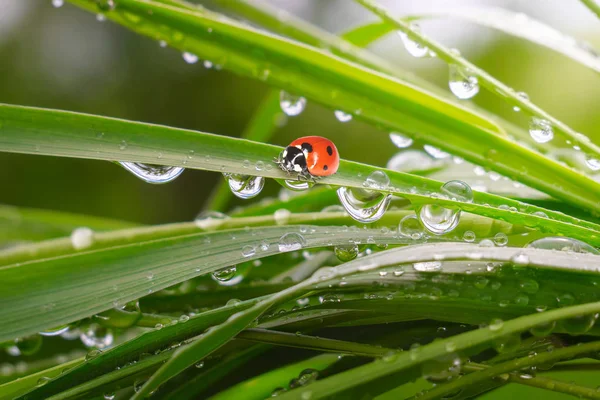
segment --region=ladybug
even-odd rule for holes
[[[329,176],[336,173],[339,165],[339,154],[336,147],[333,142],[326,138],[318,136],[307,136],[296,139],[285,148],[279,156],[277,163],[281,169],[289,174],[297,174],[299,179],[313,180],[317,177]]]

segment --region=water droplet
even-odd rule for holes
[[[461,369],[461,360],[456,353],[447,353],[447,354],[425,362],[422,367],[422,374],[424,379],[434,383],[447,382],[456,378],[459,376]]]
[[[59,8],[63,6],[64,2],[64,0],[52,0],[52,6],[56,8]]]
[[[569,293],[565,293],[560,295],[556,297],[559,307],[565,307],[573,305],[575,303],[575,299],[573,295]]]
[[[341,187],[337,190],[337,194],[343,207],[353,219],[363,223],[370,223],[378,220],[382,217],[389,206],[391,199],[391,194],[385,194],[373,191],[354,188]]]
[[[198,62],[198,56],[192,53],[188,52],[185,52],[181,54],[186,63],[190,64],[194,64]]]
[[[213,63],[212,62],[208,60],[204,60],[203,62],[203,66],[207,69],[211,69],[213,67]]]
[[[302,113],[305,108],[307,102],[305,98],[301,96],[295,96],[288,93],[284,91],[280,91],[280,106],[282,110],[286,115],[291,116],[296,116]]]
[[[429,55],[429,48],[409,38],[404,32],[398,31],[398,33],[408,53],[414,57],[419,58],[425,57]],[[416,32],[420,32],[419,26],[415,23],[410,23],[410,29]]]
[[[585,162],[587,167],[593,171],[597,171],[600,170],[600,160],[592,156],[587,156]]]
[[[529,96],[524,92],[521,91],[516,93],[517,97],[524,101],[529,101]],[[521,111],[521,110],[520,106],[516,105],[512,107],[514,111],[517,112]]]
[[[414,215],[408,215],[403,217],[399,224],[398,230],[400,234],[406,237],[409,237],[415,240],[422,238],[424,234],[423,228],[418,218]]]
[[[436,159],[444,159],[450,157],[450,154],[436,147],[429,145],[424,145],[423,148],[430,156]]]
[[[86,227],[80,227],[73,230],[70,237],[72,246],[76,250],[82,250],[88,248],[92,246],[94,242],[94,232],[90,228]]]
[[[503,321],[500,319],[493,319],[488,328],[492,331],[500,331],[503,327]]]
[[[516,253],[511,259],[512,263],[518,266],[525,266],[529,264],[529,257],[527,254],[520,252]]]
[[[584,242],[575,239],[564,237],[548,237],[540,239],[531,242],[525,247],[550,250],[554,250],[578,253],[586,253],[600,255],[600,252],[595,248]]]
[[[463,240],[466,242],[474,242],[476,238],[476,234],[472,231],[465,231],[463,234]]]
[[[303,191],[308,189],[315,185],[314,184],[314,183],[306,181],[296,180],[283,180],[283,185],[288,189],[295,191]]]
[[[227,173],[223,173],[223,175],[227,181],[232,192],[237,197],[243,199],[249,199],[258,195],[264,187],[265,181],[264,177],[260,176],[253,176]]]
[[[107,400],[114,400],[115,398],[115,394],[113,393],[105,393],[103,396],[104,399]]]
[[[536,142],[540,143],[544,143],[548,142],[554,138],[554,132],[551,123],[547,120],[535,117],[532,117],[529,126],[529,132],[531,136]]]
[[[346,262],[350,261],[354,259],[358,256],[359,250],[358,246],[355,244],[351,244],[349,245],[341,245],[335,246],[334,250],[335,254],[340,261]]]
[[[162,184],[170,182],[177,178],[185,169],[181,167],[167,166],[154,165],[132,162],[119,162],[123,167],[145,182],[153,184]]]
[[[38,352],[42,346],[42,336],[35,334],[33,335],[17,338],[14,341],[14,345],[7,348],[8,353],[13,356],[22,356],[20,355],[28,356],[32,355]]]
[[[250,245],[247,245],[242,248],[242,255],[245,257],[250,257],[256,254],[256,249],[255,247]]]
[[[282,236],[279,241],[278,246],[280,252],[288,252],[298,250],[305,246],[306,242],[303,236],[297,233],[291,232],[293,233],[288,233]]]
[[[450,232],[458,225],[460,218],[460,209],[454,209],[446,208],[436,204],[429,204],[422,207],[419,212],[419,218],[424,227],[433,234],[438,235],[442,235]]]
[[[500,353],[505,353],[512,352],[518,350],[521,344],[521,338],[519,334],[512,334],[514,335],[509,335],[499,338],[494,341],[494,348]]]
[[[596,321],[598,317],[598,314],[590,314],[586,315],[581,315],[562,320],[559,323],[563,330],[572,335],[581,335],[586,333],[594,326]]]
[[[215,229],[221,225],[231,217],[228,216],[220,212],[214,211],[206,211],[201,213],[195,218],[194,222],[196,226],[204,230],[211,230]]]
[[[401,134],[397,132],[390,132],[389,136],[394,145],[399,148],[406,148],[411,146],[413,142],[413,139],[407,136]]]
[[[438,271],[442,269],[442,265],[441,262],[437,261],[431,261],[429,262],[423,262],[415,263],[414,262],[413,267],[416,271],[423,272],[427,272]]]
[[[37,381],[37,387],[42,386],[46,384],[50,381],[51,381],[51,378],[47,377],[40,377]]]
[[[449,67],[449,87],[452,93],[459,99],[463,100],[473,98],[479,91],[479,86],[477,77],[470,74],[468,70],[458,65],[450,64]]]
[[[237,266],[233,265],[218,270],[213,272],[211,275],[214,280],[221,285],[226,286],[233,286],[241,282],[243,278],[243,274],[237,274]]]
[[[539,286],[538,282],[532,279],[524,279],[520,281],[519,282],[519,287],[523,292],[531,294],[535,294],[539,290]]]
[[[371,173],[366,179],[363,183],[365,187],[378,190],[384,190],[388,188],[390,184],[390,179],[385,172],[377,170]]]
[[[351,114],[346,113],[340,110],[333,111],[335,116],[338,121],[345,123],[345,122],[349,122],[353,118]]]
[[[101,326],[97,324],[90,324],[86,329],[82,330],[80,335],[80,339],[86,347],[91,347],[99,349],[103,349],[112,345],[114,337],[111,330],[107,328]]]
[[[285,209],[279,209],[274,212],[273,216],[276,224],[279,225],[286,225],[288,222],[290,218],[292,213],[289,210]]]
[[[530,329],[531,334],[538,337],[542,337],[550,335],[554,330],[556,326],[556,322],[555,321],[551,321],[546,323],[540,324]]]
[[[197,363],[196,362],[195,367],[199,369],[203,368],[205,363],[203,362],[205,361],[201,361]]]
[[[494,243],[498,246],[503,247],[501,246],[506,246],[508,242],[508,238],[507,235],[501,232],[498,232],[494,237]]]
[[[104,12],[114,10],[115,6],[115,4],[114,0],[97,0],[96,3],[99,10]]]
[[[39,332],[40,335],[45,336],[56,336],[61,335],[69,330],[69,325],[61,325],[63,326],[56,327],[52,329],[48,329],[45,331]]]
[[[452,180],[445,183],[441,188],[441,193],[445,195],[448,198],[454,201],[466,202],[470,203],[473,202],[473,194],[472,190],[468,184],[459,180]]]

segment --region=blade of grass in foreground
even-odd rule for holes
[[[276,167],[272,160],[282,151],[280,147],[217,135],[162,126],[55,110],[48,110],[17,106],[0,105],[0,117],[3,122],[0,140],[0,151],[6,151],[105,160],[124,160],[151,164],[157,162],[160,153],[161,164],[246,175],[253,175],[279,179],[289,178],[285,173]],[[429,202],[517,224],[521,224],[585,241],[593,245],[600,244],[600,229],[598,225],[555,212],[487,193],[474,192],[474,202],[452,200],[438,196],[442,183],[430,179],[342,160],[338,172],[334,175],[321,179],[319,183],[364,189],[365,179],[375,171],[384,171],[390,179],[390,185],[377,190],[397,195],[411,201],[414,207]],[[587,179],[582,175],[570,175],[569,186],[573,190],[562,192],[571,204],[592,203],[597,207],[600,203],[600,191],[592,191],[578,178]],[[546,184],[549,171],[537,166],[539,172],[543,172]]]
[[[462,107],[402,81],[338,58],[326,52],[246,26],[205,10],[192,11],[140,0],[121,0],[117,9],[107,13],[107,17],[137,32],[166,41],[173,47],[199,55],[239,74],[265,80],[292,93],[299,94],[332,108],[346,111],[359,110],[360,117],[373,123],[420,138],[476,164],[484,166],[563,200],[569,193],[576,193],[587,187],[587,196],[577,197],[577,203],[589,210],[600,210],[599,201],[590,201],[589,194],[598,192],[596,182],[508,139],[496,124]],[[91,11],[98,12],[94,5],[82,0],[71,0],[71,2]],[[548,173],[554,175],[553,183],[547,180]],[[167,35],[164,30],[165,25],[171,29]],[[290,70],[289,65],[298,66]]]

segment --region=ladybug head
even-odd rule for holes
[[[287,146],[283,151],[280,156],[280,165],[283,170],[289,173],[305,173],[307,170],[307,164],[306,157],[303,151],[297,147],[291,146]]]

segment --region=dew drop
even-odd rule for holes
[[[388,188],[390,184],[390,179],[385,172],[378,170],[371,173],[366,179],[363,183],[363,187],[364,186],[371,189],[380,190],[384,190]]]
[[[529,126],[529,132],[531,136],[536,142],[540,143],[544,143],[548,142],[554,138],[554,132],[551,123],[547,120],[535,117],[532,117]]]
[[[192,53],[188,52],[184,52],[183,51],[182,56],[186,63],[190,64],[194,64],[198,62],[199,59],[198,56]]]
[[[282,110],[286,115],[291,116],[296,116],[302,113],[304,110],[307,102],[305,98],[301,96],[295,96],[288,93],[284,91],[280,91],[280,106]]]
[[[343,123],[348,122],[353,118],[351,114],[346,113],[340,110],[336,110],[335,109],[334,114],[337,120]]]
[[[212,62],[208,60],[204,60],[203,62],[203,66],[207,69],[211,69],[213,67],[213,63]]]
[[[420,222],[418,218],[414,215],[408,215],[403,217],[399,224],[398,230],[401,235],[408,237],[414,240],[417,240],[423,237],[424,233],[423,227]]]
[[[162,184],[170,182],[177,178],[185,169],[181,167],[167,166],[154,165],[132,162],[119,162],[123,167],[145,182],[153,184]]]
[[[401,148],[405,148],[410,147],[413,143],[413,139],[397,132],[390,132],[389,136],[392,142],[396,147]]]
[[[429,155],[435,159],[444,159],[450,157],[450,154],[436,147],[429,145],[424,145],[423,148]]]
[[[524,92],[521,91],[516,93],[517,97],[524,101],[529,101],[529,96]],[[514,104],[513,109],[516,112],[522,111],[521,110],[520,106]]]
[[[442,269],[442,265],[441,262],[437,261],[431,261],[429,262],[423,262],[415,263],[414,262],[413,267],[416,271],[423,272],[429,272],[438,271]]]
[[[237,266],[233,265],[214,271],[211,275],[214,281],[215,281],[221,285],[226,286],[233,286],[239,283],[243,279],[243,275],[237,273]]]
[[[243,199],[249,199],[257,196],[263,189],[265,182],[265,178],[261,176],[239,175],[241,174],[222,173],[228,183],[232,193],[237,197]]]
[[[466,242],[474,242],[476,238],[476,236],[474,232],[469,230],[470,231],[465,231],[463,234],[463,240]]]
[[[37,387],[42,386],[46,384],[51,381],[51,378],[47,377],[40,377],[37,381]]]
[[[523,292],[531,294],[535,294],[539,290],[539,286],[538,282],[532,279],[524,279],[520,281],[519,282],[519,287]]]
[[[256,249],[255,247],[250,245],[247,245],[242,248],[242,253],[243,257],[250,257],[255,255],[256,253]]]
[[[473,201],[473,193],[471,187],[466,183],[459,180],[452,180],[445,183],[441,188],[441,193],[451,200],[456,201],[472,203]]]
[[[398,31],[398,33],[408,53],[414,57],[419,58],[425,57],[429,55],[429,48],[409,38],[404,32]],[[415,32],[420,32],[419,26],[415,23],[410,23],[410,29]]]
[[[114,400],[115,398],[115,394],[113,393],[105,393],[103,396],[104,399],[107,400]]]
[[[363,223],[370,223],[379,220],[385,213],[391,201],[391,194],[385,194],[373,191],[353,188],[340,187],[337,191],[337,194],[343,207],[353,219]]]
[[[519,334],[512,334],[514,335],[509,335],[496,339],[493,344],[495,349],[500,353],[507,353],[512,352],[518,350],[521,344],[521,339]]]
[[[80,339],[85,346],[90,348],[103,349],[108,347],[112,345],[114,338],[111,330],[107,328],[101,326],[97,324],[91,324],[80,333]]]
[[[306,181],[296,180],[283,180],[283,185],[284,187],[293,191],[304,191],[314,186],[314,183]]]
[[[458,225],[460,218],[460,209],[454,209],[446,208],[436,204],[426,204],[419,211],[419,218],[423,226],[430,232],[436,235],[443,235],[449,233]]]
[[[452,93],[459,99],[463,100],[473,98],[479,91],[479,85],[477,77],[476,77],[469,73],[465,68],[454,64],[449,64],[449,87]]]
[[[511,258],[512,263],[518,266],[525,266],[529,264],[529,256],[524,253],[520,252],[516,254]]]
[[[600,255],[600,252],[595,248],[584,242],[575,239],[564,237],[547,237],[533,241],[526,245],[526,247],[533,248],[550,250],[554,250],[578,253],[586,253]]]
[[[491,331],[495,331],[493,332],[499,331],[503,328],[503,324],[504,322],[500,319],[494,319],[490,324],[488,327]]]
[[[458,377],[461,370],[461,359],[454,353],[448,353],[442,356],[424,362],[422,368],[422,377],[432,383],[448,382]]]
[[[196,226],[204,230],[212,230],[217,228],[225,222],[230,217],[220,212],[214,211],[206,211],[201,213],[195,218],[194,222]]]
[[[358,256],[359,250],[358,246],[355,244],[351,244],[349,245],[341,245],[335,246],[334,251],[335,254],[338,259],[343,262],[347,262],[353,260]]]
[[[586,315],[581,315],[562,320],[559,323],[563,330],[572,335],[581,335],[586,333],[594,326],[596,321],[598,317],[598,314],[590,314]]]
[[[507,235],[501,232],[499,232],[494,236],[494,240],[493,240],[496,246],[501,246],[499,247],[506,246],[508,242],[508,238]]]
[[[94,232],[90,228],[86,227],[80,227],[73,230],[70,237],[72,246],[76,250],[82,250],[88,248],[92,246],[94,242]]]
[[[552,322],[549,322],[537,325],[530,329],[531,334],[538,337],[542,337],[550,335],[554,330],[556,326],[556,322],[554,321],[550,321]]]
[[[69,325],[64,325],[52,329],[48,329],[45,331],[39,332],[40,335],[45,336],[57,336],[61,335],[69,330]]]
[[[64,0],[52,0],[52,6],[56,8],[59,8],[63,6],[64,2]]]
[[[297,233],[288,233],[284,235],[279,239],[278,246],[280,252],[288,252],[302,249],[305,246],[306,242],[303,236]]]

